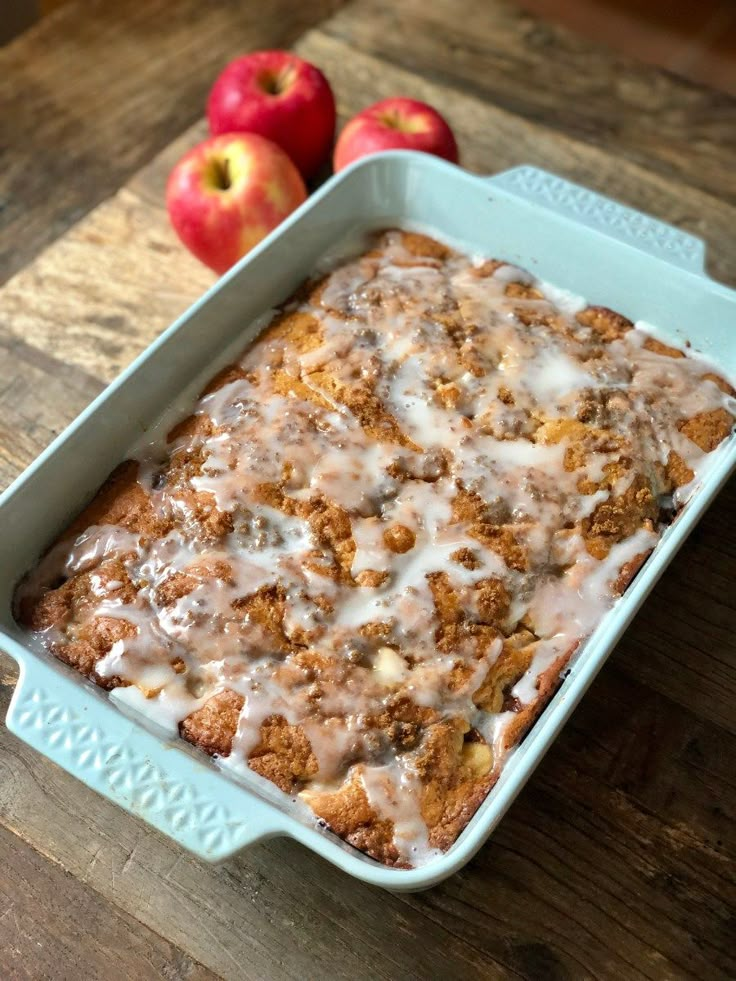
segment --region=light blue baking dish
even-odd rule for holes
[[[426,866],[408,871],[385,868],[319,828],[268,783],[254,776],[238,784],[181,741],[171,741],[118,710],[105,694],[45,653],[31,648],[10,614],[14,584],[90,497],[127,450],[167,407],[192,397],[204,379],[254,335],[257,316],[286,297],[336,243],[367,229],[395,224],[418,225],[473,252],[502,257],[571,292],[661,327],[676,343],[688,339],[730,374],[736,374],[736,294],[704,274],[704,245],[700,240],[542,171],[525,166],[485,179],[427,155],[393,152],[365,159],[333,178],[221,280],[122,373],[0,498],[0,643],[20,664],[20,677],[6,721],[11,731],[88,785],[208,861],[224,861],[252,843],[274,836],[292,836],[360,880],[397,890],[417,890],[434,884],[462,867],[489,836],[553,740],[644,599],[736,464],[736,440],[723,447],[697,494],[663,538],[630,589],[610,613],[576,659],[566,680],[524,743],[510,758],[500,780],[449,852]]]

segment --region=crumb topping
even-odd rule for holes
[[[474,260],[422,235],[394,230],[382,234],[365,254],[342,263],[289,301],[239,361],[213,379],[189,416],[122,465],[16,593],[17,617],[55,653],[142,713],[198,745],[235,773],[250,768],[306,802],[336,833],[381,861],[401,866],[419,865],[452,843],[497,778],[505,757],[553,693],[564,665],[628,584],[696,483],[710,455],[731,432],[736,405],[730,385],[694,355],[663,343],[608,308],[575,305],[524,271],[495,259]]]

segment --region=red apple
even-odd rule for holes
[[[277,50],[255,52],[238,58],[226,67],[217,79],[209,95],[207,113],[211,133],[215,135],[227,132],[252,132],[263,136],[279,145],[292,159],[306,180],[312,178],[329,156],[334,136],[336,114],[334,97],[325,76],[313,65],[289,52]]]
[[[405,149],[427,152],[456,163],[458,159],[457,145],[452,131],[443,117],[429,105],[409,98],[395,97],[380,101],[358,113],[343,129],[338,139],[334,154],[333,162],[335,173],[355,160],[365,155],[391,149]]]
[[[193,254],[217,273],[223,273],[263,238],[306,198],[306,190],[299,172],[283,150],[271,142],[255,134],[227,134],[208,139],[194,147],[176,164],[169,177],[166,194],[167,207],[172,224],[180,238]]]

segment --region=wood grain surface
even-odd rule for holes
[[[81,785],[0,728],[0,977],[313,978],[709,978],[736,977],[733,912],[736,907],[736,644],[734,640],[736,487],[732,481],[688,542],[497,832],[463,872],[427,893],[396,896],[356,883],[293,842],[278,840],[253,848],[220,868],[208,867]],[[550,31],[506,5],[471,1],[402,4],[403,46],[370,24],[395,25],[387,5],[359,0],[299,40],[298,50],[321,65],[332,80],[343,117],[378,97],[399,92],[427,99],[444,111],[456,129],[466,166],[487,174],[519,162],[539,163],[707,238],[711,272],[736,284],[736,206],[727,140],[686,145],[682,132],[695,102],[712,108],[722,99],[645,68],[636,69],[669,108],[672,121],[655,142],[619,107],[612,63],[602,65],[600,51],[564,36],[561,53],[529,48],[529,34]],[[173,159],[205,133],[201,122],[181,135],[123,187],[12,278],[0,292],[0,480],[4,486],[139,351],[213,280],[211,274],[184,253],[168,227],[161,192]],[[569,108],[562,62],[568,48],[578,52],[576,70],[598,99],[585,124]],[[500,88],[499,49],[523,60],[525,82],[511,101]],[[17,674],[13,661],[0,654],[0,715],[4,716]],[[247,5],[225,4],[235,34]],[[0,252],[24,233],[20,221],[0,241]],[[452,40],[445,55],[428,47],[434,34]],[[192,24],[170,30],[196,49]],[[623,138],[612,141],[604,120],[616,118]],[[38,248],[34,220],[30,223],[28,253]],[[92,188],[80,207],[90,208],[99,190]],[[149,159],[157,139],[151,122]],[[141,99],[139,89],[118,98]]]
[[[4,976],[35,981],[40,977],[57,978],[88,978],[101,977],[134,978],[138,981],[151,981],[164,977],[173,981],[209,981],[216,976],[166,941],[83,885],[79,880],[37,852],[4,828],[0,828],[0,954]]]
[[[445,85],[462,88],[520,116],[575,137],[727,199],[736,200],[736,175],[732,163],[736,156],[736,128],[733,124],[734,100],[730,96],[687,82],[539,19],[504,0],[431,0],[370,0],[349,6],[322,28],[348,44]]]

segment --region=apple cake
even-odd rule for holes
[[[48,650],[132,708],[199,747],[236,775],[250,769],[309,806],[318,822],[381,863],[401,867],[421,865],[451,845],[499,777],[505,759],[554,693],[570,658],[627,586],[689,495],[735,421],[734,390],[705,360],[664,343],[651,331],[606,308],[584,304],[503,260],[471,258],[422,234],[395,229],[374,234],[359,256],[341,260],[290,297],[239,360],[212,378],[187,418],[138,446],[16,590],[16,617]]]

